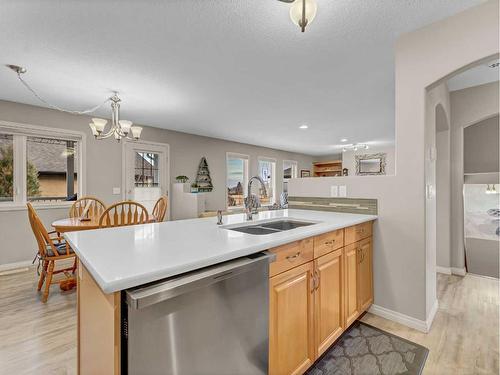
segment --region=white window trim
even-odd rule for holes
[[[226,209],[230,211],[231,210],[241,210],[242,206],[228,206],[227,178],[228,177],[227,168],[228,160],[238,158],[236,159],[241,159],[247,161],[244,163],[243,184],[243,195],[246,196],[247,194],[247,188],[249,177],[249,170],[250,156],[245,154],[238,153],[232,152],[226,152],[225,175],[225,181],[224,185],[225,193],[225,201]]]
[[[82,132],[58,128],[29,124],[12,122],[0,120],[0,133],[13,135],[14,143],[14,193],[13,202],[6,202],[0,203],[0,211],[11,211],[26,210],[27,197],[26,196],[26,138],[29,136],[77,141],[79,145],[78,150],[78,196],[84,196],[86,192],[86,165],[85,161],[86,149],[86,134]],[[66,202],[42,203],[32,202],[37,209],[66,208],[71,206],[74,202],[70,201]]]
[[[283,181],[289,181],[290,179],[284,177],[284,171],[285,163],[288,163],[294,166],[293,168],[292,166],[292,177],[290,178],[298,178],[298,162],[294,160],[283,160],[282,165]]]
[[[257,170],[257,174],[258,172],[260,177],[260,174],[259,161],[274,163],[272,173],[272,187],[273,195],[272,199],[269,204],[263,206],[267,207],[272,205],[277,202],[277,178],[276,174],[277,166],[277,159],[268,157],[260,156],[258,157]]]

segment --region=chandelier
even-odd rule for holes
[[[92,122],[88,124],[95,138],[99,140],[108,138],[113,136],[118,142],[122,139],[139,140],[142,131],[142,127],[134,125],[131,121],[125,120],[120,120],[120,103],[121,99],[119,98],[117,92],[109,99],[111,102],[112,114],[111,123],[111,127],[108,132],[103,132],[107,123],[107,120],[99,118],[92,118]]]
[[[304,32],[307,25],[311,23],[315,17],[317,12],[317,5],[315,0],[279,0],[279,1],[292,4],[290,10],[290,18],[296,25],[300,27],[301,31]]]
[[[94,112],[108,102],[111,102],[112,115],[111,118],[111,127],[108,132],[103,132],[108,121],[100,118],[92,118],[92,122],[88,124],[95,138],[99,140],[108,138],[113,136],[118,142],[122,139],[137,140],[141,137],[142,127],[134,125],[131,121],[125,120],[120,120],[120,104],[121,100],[116,92],[111,96],[98,105],[89,109],[78,111],[65,109],[52,104],[43,99],[21,76],[27,72],[26,68],[16,65],[7,65],[7,67],[15,72],[20,82],[41,102],[47,106],[58,111],[78,115],[86,115]]]

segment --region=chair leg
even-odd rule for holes
[[[43,285],[47,271],[48,263],[48,261],[44,260],[38,284],[37,289],[37,291],[40,291]]]
[[[75,273],[77,266],[77,259],[75,256],[74,264],[72,270],[72,274],[76,274]]]
[[[48,271],[46,277],[45,285],[45,289],[42,298],[42,302],[47,302],[49,291],[51,285],[54,267],[54,261],[49,261],[48,267]]]

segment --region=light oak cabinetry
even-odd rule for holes
[[[311,366],[315,359],[314,341],[313,298],[314,286],[312,261],[270,278],[270,322],[269,331],[270,353],[269,364],[270,368],[269,375],[286,374],[301,374]]]
[[[373,302],[372,259],[372,222],[368,222],[316,236],[269,250],[278,256],[276,262],[270,266],[270,301],[269,374],[274,375],[303,374]]]
[[[360,311],[366,311],[373,302],[373,287],[372,264],[372,242],[371,238],[366,238],[358,243],[358,292],[358,303]]]
[[[355,321],[359,315],[358,302],[358,249],[354,243],[345,247],[345,260],[344,264],[345,276],[345,326],[347,327]]]
[[[328,348],[342,333],[344,329],[343,308],[344,291],[343,284],[343,253],[341,248],[329,254],[320,257],[314,261],[315,265],[314,269],[315,271],[316,284],[314,296],[315,302],[315,337],[316,355],[320,357]]]

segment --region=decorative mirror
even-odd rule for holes
[[[355,155],[356,165],[356,175],[385,175],[386,159],[386,153],[376,153],[378,154],[373,154]]]

